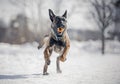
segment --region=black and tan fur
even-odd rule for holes
[[[48,73],[47,74],[48,65],[50,65],[50,57],[53,51],[57,52],[58,54],[59,52],[59,55],[56,60],[57,72],[60,73],[61,73],[60,65],[60,61],[64,62],[66,60],[66,56],[69,50],[70,46],[70,42],[69,37],[67,33],[67,24],[66,26],[67,22],[66,20],[67,16],[67,11],[65,11],[65,13],[61,16],[56,16],[50,8],[49,10],[49,14],[51,22],[52,22],[51,27],[51,31],[50,35],[46,36],[43,41],[41,45],[38,46],[38,49],[44,45],[46,46],[45,51],[44,49],[44,54],[45,64],[43,70],[43,75],[47,75]]]

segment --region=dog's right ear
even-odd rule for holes
[[[51,21],[53,22],[53,20],[55,17],[55,15],[51,9],[49,9],[49,16]]]

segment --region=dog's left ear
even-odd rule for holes
[[[64,14],[61,16],[67,18],[67,9]]]
[[[49,9],[49,16],[51,21],[53,22],[53,20],[55,17],[55,15],[51,9]]]

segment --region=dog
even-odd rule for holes
[[[66,60],[66,56],[69,50],[70,46],[70,41],[67,31],[67,19],[66,21],[67,17],[67,9],[65,12],[62,16],[56,16],[50,8],[49,10],[49,16],[52,23],[51,26],[51,31],[49,35],[45,36],[45,37],[41,44],[39,44],[38,49],[39,49],[44,45],[46,46],[44,52],[44,56],[45,64],[43,70],[43,75],[48,75],[49,73],[47,72],[48,66],[49,64],[50,66],[50,57],[53,51],[56,51],[54,52],[59,53],[59,55],[56,60],[57,72],[57,73],[61,73],[62,72],[60,68],[60,61],[63,62],[67,61]]]

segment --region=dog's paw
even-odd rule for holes
[[[67,59],[62,56],[60,57],[60,61],[65,62]]]
[[[47,65],[50,65],[51,61],[49,60],[47,60]]]
[[[57,70],[57,73],[62,73],[62,71],[61,70]]]
[[[36,47],[39,49],[42,47],[40,46]]]
[[[50,74],[46,72],[44,73],[42,74],[44,75],[48,75]]]

